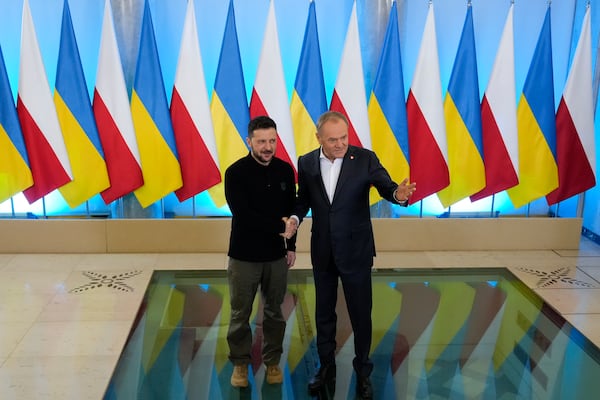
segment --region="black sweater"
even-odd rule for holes
[[[280,234],[285,231],[285,225],[281,218],[290,216],[294,206],[296,190],[294,172],[289,164],[275,157],[267,166],[261,165],[249,154],[245,157],[240,159],[234,163],[225,171],[225,195],[232,214],[232,222],[228,255],[233,258],[245,261],[254,262],[273,261],[284,256],[287,250],[295,251],[295,236],[286,242]]]

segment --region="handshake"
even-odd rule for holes
[[[284,221],[286,228],[284,232],[279,234],[286,239],[289,239],[296,234],[298,227],[298,221],[296,218],[290,217],[283,217],[282,220]]]

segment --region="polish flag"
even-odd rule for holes
[[[184,24],[177,70],[170,108],[172,122],[183,180],[183,186],[174,192],[181,202],[217,184],[221,181],[214,131],[206,87],[202,61],[198,39],[194,5],[194,1],[190,0]]]
[[[143,185],[143,178],[141,168],[139,152],[132,120],[127,91],[116,38],[110,0],[106,0],[103,23],[99,57],[99,61],[93,103],[93,109],[104,153],[110,180],[110,187],[101,193],[103,200],[107,204],[135,190]]]
[[[266,26],[258,68],[250,103],[250,114],[251,118],[263,115],[268,115],[276,122],[278,134],[278,144],[276,152],[276,156],[292,165],[296,174],[297,168],[296,153],[291,116],[281,59],[279,42],[273,1],[271,1],[269,8]]]
[[[482,124],[482,134],[486,185],[480,192],[473,194],[470,198],[472,202],[495,194],[518,184],[518,141],[514,62],[513,13],[513,5],[511,5],[508,14],[488,85],[481,104]]]
[[[356,9],[356,2],[354,2],[349,23],[339,70],[329,110],[341,112],[348,118],[349,124],[349,144],[370,149],[372,148],[368,115],[366,92],[364,82],[357,16]]]
[[[409,201],[410,205],[430,195],[436,193],[449,185],[449,177],[446,132],[445,127],[438,54],[436,37],[434,11],[433,4],[430,4],[411,88],[408,95],[407,106],[410,170],[410,181],[416,183],[416,189]]]
[[[548,204],[552,205],[586,190],[596,185],[595,168],[596,163],[594,133],[594,104],[592,92],[592,74],[590,12],[589,6],[585,14],[580,36],[563,94],[556,116],[557,153],[558,163],[559,187],[546,196]]]
[[[67,151],[54,105],[36,35],[28,0],[23,3],[20,68],[18,88],[17,111],[28,155],[33,178],[33,185],[22,192],[30,204],[56,189],[71,181],[73,177]]]

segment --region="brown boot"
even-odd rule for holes
[[[283,374],[281,368],[277,365],[271,365],[266,367],[266,382],[269,384],[279,384],[283,382]]]
[[[243,364],[238,365],[234,365],[233,372],[231,376],[231,385],[234,387],[247,387],[249,383],[248,382],[248,366]]]

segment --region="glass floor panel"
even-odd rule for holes
[[[600,393],[600,351],[534,293],[505,269],[453,269],[373,270],[373,336],[371,356],[375,366],[371,376],[375,399],[591,399]],[[249,387],[241,389],[230,386],[232,366],[227,357],[228,349],[226,337],[230,312],[226,271],[155,271],[104,398],[117,400],[229,399],[310,399],[306,385],[318,366],[315,337],[313,280],[311,270],[290,270],[288,292],[282,307],[287,320],[282,363],[284,374],[284,384],[270,385],[263,381],[265,370],[260,354],[262,333],[261,302],[257,296],[251,320],[254,335],[253,352]],[[336,399],[355,399],[355,379],[352,369],[353,337],[340,284],[337,311],[337,370]]]

